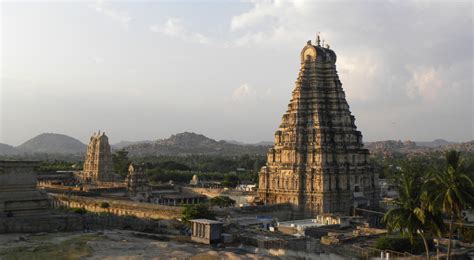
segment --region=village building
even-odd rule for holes
[[[156,204],[170,206],[178,206],[203,203],[207,201],[207,196],[191,192],[166,191],[153,191],[150,198],[150,202]]]

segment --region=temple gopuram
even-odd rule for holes
[[[275,132],[274,146],[267,152],[267,165],[261,168],[259,175],[259,200],[266,204],[290,203],[304,212],[308,212],[312,215],[323,213],[340,213],[349,214],[355,208],[377,208],[379,197],[378,176],[368,161],[369,151],[363,147],[362,136],[361,132],[356,129],[355,118],[351,113],[336,70],[336,53],[327,46],[322,47],[318,36],[315,46],[309,40],[301,52],[301,66],[288,108],[282,119],[279,129]]]
[[[83,172],[83,179],[86,184],[97,182],[109,182],[114,181],[113,165],[110,144],[109,146],[108,138],[103,131],[102,135],[99,130],[98,134],[94,133],[90,140],[87,150],[86,158],[84,163]]]

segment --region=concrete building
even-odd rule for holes
[[[277,223],[278,231],[287,234],[300,234],[304,236],[306,229],[310,228],[319,227],[327,227],[332,226],[330,227],[344,228],[349,227],[351,224],[352,217],[348,216],[344,216],[339,214],[323,214],[315,216],[317,218],[309,219],[295,220],[280,222]]]
[[[191,240],[197,242],[207,244],[221,243],[222,227],[223,223],[219,221],[212,220],[206,219],[195,219],[190,221],[192,224],[192,231]]]
[[[261,170],[259,174],[259,199],[266,204],[289,203],[312,216],[323,213],[338,213],[349,214],[354,207],[373,208],[377,207],[379,199],[378,182],[378,176],[368,161],[369,151],[363,147],[362,136],[361,132],[356,129],[355,118],[351,113],[336,70],[336,55],[334,51],[320,45],[319,36],[315,46],[309,40],[300,53],[301,67],[287,112],[283,115],[281,125],[275,133],[274,146],[267,152],[267,164]]]

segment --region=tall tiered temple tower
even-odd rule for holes
[[[90,138],[90,142],[88,146],[86,158],[83,169],[83,177],[87,184],[88,183],[99,181],[106,182],[114,180],[113,165],[111,151],[107,136],[99,131],[99,134],[94,133],[94,135]]]
[[[363,148],[362,135],[355,125],[355,119],[350,110],[336,70],[336,53],[327,47],[321,47],[318,36],[317,45],[312,45],[310,40],[301,52],[301,67],[287,112],[283,115],[281,124],[275,135],[274,147],[268,150],[267,163],[261,170],[259,174],[259,197],[265,204],[290,203],[304,211],[312,214],[327,213],[341,213],[350,214],[352,207],[377,207],[379,194],[378,177],[373,168],[368,162],[369,151]]]

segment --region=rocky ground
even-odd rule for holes
[[[9,259],[181,259],[274,259],[278,258],[252,253],[235,248],[229,248],[221,249],[199,244],[176,241],[168,241],[138,237],[132,231],[113,231],[95,232],[88,233],[80,232],[57,233],[26,235],[28,234],[12,234],[0,235],[0,260]]]

